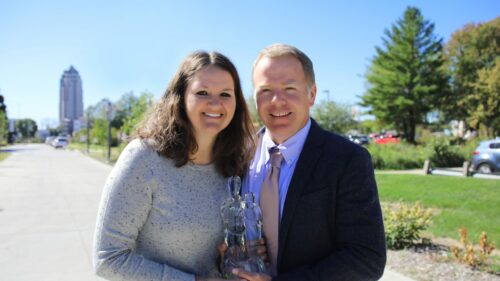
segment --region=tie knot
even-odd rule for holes
[[[278,148],[274,147],[270,149],[270,158],[271,166],[273,167],[280,168],[282,160],[283,160],[283,156]]]

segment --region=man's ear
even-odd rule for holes
[[[309,106],[313,106],[315,101],[317,89],[316,84],[313,84],[309,93]]]

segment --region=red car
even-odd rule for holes
[[[394,136],[391,134],[385,133],[387,134],[382,134],[377,136],[374,140],[375,143],[380,144],[395,143],[399,143],[400,141],[400,139],[398,137]]]

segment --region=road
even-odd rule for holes
[[[110,166],[87,157],[78,152],[65,150],[58,150],[43,144],[29,144],[7,147],[13,154],[0,163],[0,280],[15,281],[78,281],[103,280],[93,275],[91,256],[93,233],[101,191],[108,174],[111,170]],[[387,269],[382,281],[411,280]]]
[[[83,156],[77,152],[58,150],[42,144],[11,146],[12,155],[0,163],[0,280],[45,280],[49,281],[68,280],[102,280],[94,276],[91,264],[91,253],[93,233],[101,190],[111,167]]]

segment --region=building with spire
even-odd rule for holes
[[[60,80],[60,93],[59,120],[64,132],[71,135],[74,130],[76,131],[81,119],[83,118],[83,101],[82,82],[78,71],[71,65],[70,68],[64,72]]]

